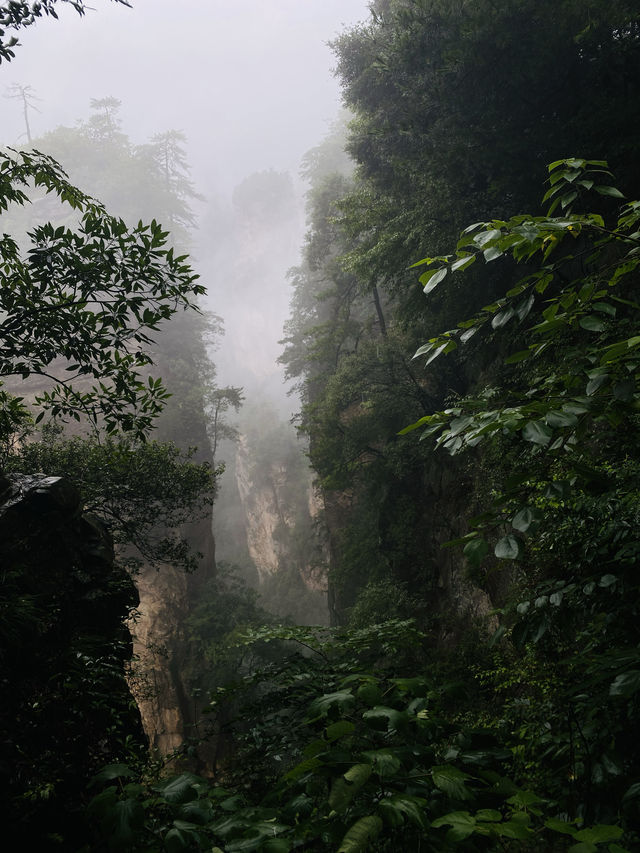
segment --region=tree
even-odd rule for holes
[[[12,204],[25,205],[29,200],[25,190],[33,183],[80,215],[79,227],[38,225],[29,232],[30,247],[26,252],[6,233],[0,241],[0,257],[3,286],[0,296],[1,321],[0,376],[40,376],[53,381],[54,387],[37,393],[35,402],[59,416],[86,419],[95,427],[102,425],[109,434],[120,428],[142,438],[149,430],[168,395],[160,379],[142,376],[152,361],[148,351],[152,333],[179,309],[195,308],[195,298],[205,292],[185,259],[165,247],[168,235],[156,221],[129,229],[122,220],[109,215],[103,206],[70,184],[63,170],[53,159],[38,152],[8,151],[0,159],[0,210]],[[1,392],[5,410],[8,404],[7,392]]]
[[[640,337],[635,334],[639,307],[633,298],[640,261],[640,202],[628,202],[614,222],[598,213],[578,214],[573,209],[588,195],[597,194],[607,199],[623,199],[622,193],[608,183],[611,174],[605,162],[570,157],[549,165],[549,188],[543,199],[551,203],[547,216],[518,215],[508,220],[494,220],[469,226],[461,235],[455,254],[421,260],[415,266],[434,266],[419,277],[428,296],[451,274],[466,270],[480,258],[487,264],[508,256],[528,267],[528,273],[509,287],[506,293],[451,329],[435,336],[417,350],[414,358],[426,357],[427,367],[484,331],[499,334],[510,325],[518,324],[517,349],[505,358],[506,372],[491,387],[470,398],[457,400],[452,408],[425,416],[402,432],[424,427],[424,437],[437,436],[436,446],[444,446],[452,456],[496,436],[517,438],[524,442],[522,453],[537,463],[538,477],[543,467],[540,459],[562,460],[565,476],[580,475],[580,456],[611,451],[611,433],[624,425],[633,430],[640,395],[637,356]],[[528,528],[521,519],[514,528],[524,533]],[[499,546],[502,551],[514,539],[512,535]],[[551,216],[559,207],[565,212],[559,216]]]
[[[33,87],[29,85],[14,84],[10,87],[8,93],[3,97],[14,100],[18,100],[22,102],[23,112],[27,141],[29,145],[32,143],[32,137],[29,119],[29,110],[41,111],[36,107],[34,102],[41,99],[37,97],[33,91]]]
[[[488,350],[504,364],[492,371],[491,385],[451,401],[447,408],[425,416],[402,432],[420,429],[427,446],[433,443],[453,456],[467,455],[479,471],[478,508],[466,534],[451,545],[461,545],[477,583],[486,586],[502,574],[501,622],[493,642],[507,634],[520,654],[518,666],[531,665],[557,679],[557,689],[546,700],[545,719],[555,719],[553,740],[530,746],[532,762],[544,747],[549,765],[545,784],[554,799],[567,798],[583,819],[610,822],[635,796],[632,783],[640,756],[626,733],[637,726],[640,683],[637,615],[639,546],[636,533],[640,380],[637,289],[640,264],[640,201],[627,201],[617,213],[613,207],[623,196],[613,185],[605,162],[570,157],[550,164],[546,216],[522,215],[470,225],[462,234],[454,254],[417,262],[427,296],[474,264],[517,261],[525,275],[511,264],[512,277],[505,293],[452,328],[430,339],[415,353],[432,372],[446,355],[474,345],[476,354]],[[601,212],[576,212],[598,199]],[[532,713],[526,725],[542,726]]]
[[[27,2],[27,0],[13,0],[0,6],[0,61],[10,61],[15,55],[13,48],[19,45],[17,38],[7,34],[7,30],[12,31],[32,25],[38,19],[44,16],[58,17],[55,7],[59,0],[37,0],[37,2]],[[69,3],[79,15],[84,15],[87,8],[84,0],[60,0],[60,2]],[[131,6],[127,0],[113,0],[125,6]]]
[[[184,147],[187,138],[181,131],[170,130],[163,133],[155,134],[149,143],[138,148],[136,154],[142,164],[157,172],[160,178],[157,185],[159,198],[154,199],[154,208],[162,212],[163,219],[170,228],[172,234],[178,242],[184,242],[187,236],[187,230],[195,225],[195,218],[189,206],[191,200],[203,200],[203,196],[197,193],[188,175],[189,170]]]
[[[392,422],[394,413],[411,421],[448,407],[448,399],[474,394],[477,382],[484,386],[502,365],[495,348],[475,346],[475,339],[425,374],[409,357],[421,344],[504,295],[514,272],[509,263],[472,266],[465,275],[448,276],[425,302],[410,265],[426,255],[438,257],[455,244],[460,229],[469,222],[507,220],[519,211],[534,209],[548,162],[576,150],[610,162],[623,181],[622,191],[636,198],[640,183],[634,148],[638,116],[640,24],[635,6],[623,0],[604,5],[584,0],[563,3],[501,0],[461,3],[450,0],[389,0],[374,4],[371,20],[339,36],[334,45],[346,105],[354,114],[346,144],[355,161],[355,180],[332,197],[329,218],[312,223],[310,245],[317,245],[321,261],[316,273],[296,272],[295,317],[287,329],[287,357],[291,375],[302,377],[303,419],[309,430],[312,462],[323,484],[325,502],[341,508],[330,516],[332,542],[359,540],[351,575],[343,552],[337,547],[329,586],[358,587],[372,565],[378,572],[381,550],[393,573],[437,607],[457,608],[454,578],[463,572],[458,560],[439,546],[459,535],[459,519],[472,512],[487,483],[474,484],[475,470],[465,457],[443,458],[425,452],[426,445],[399,438]],[[368,510],[356,538],[351,524],[366,503]],[[334,306],[350,324],[328,320]],[[333,241],[329,252],[323,236],[330,234]],[[412,509],[400,514],[405,499]]]
[[[209,517],[214,500],[220,468],[213,470],[208,463],[194,461],[195,448],[183,452],[174,443],[149,440],[141,444],[121,437],[103,439],[75,437],[63,438],[54,426],[48,425],[42,441],[31,441],[13,451],[6,461],[6,470],[27,473],[46,471],[48,475],[64,477],[79,490],[84,511],[96,516],[107,526],[115,544],[118,562],[126,566],[134,573],[141,563],[157,568],[165,564],[188,572],[197,568],[197,557],[181,530],[181,526]]]

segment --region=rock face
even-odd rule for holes
[[[326,598],[326,581],[329,558],[324,525],[324,511],[312,482],[311,471],[296,434],[290,424],[264,406],[255,416],[246,419],[245,430],[236,446],[228,449],[230,458],[225,471],[220,497],[216,505],[216,548],[221,563],[239,568],[249,583],[258,587],[262,606],[278,616],[291,618],[300,624],[326,624],[328,617]]]
[[[200,712],[194,701],[187,674],[193,664],[184,631],[185,622],[198,597],[199,589],[215,572],[214,542],[209,518],[181,529],[181,535],[188,539],[195,550],[202,554],[199,569],[191,575],[170,566],[163,566],[160,570],[147,566],[142,567],[136,579],[140,602],[130,626],[133,639],[134,663],[131,670],[130,685],[139,707],[145,731],[152,749],[164,757],[181,747],[189,737],[194,736]]]
[[[311,475],[298,446],[285,444],[281,451],[268,454],[257,452],[250,439],[243,435],[238,444],[235,463],[236,481],[244,515],[248,550],[262,584],[294,567],[301,581],[308,590],[319,592],[326,589],[326,572],[328,557],[322,536],[322,507],[312,483]]]
[[[130,609],[138,603],[135,588],[125,571],[114,566],[112,542],[99,521],[82,513],[77,489],[59,477],[14,474],[0,479],[0,635],[0,692],[0,795],[3,815],[16,824],[17,836],[35,848],[48,850],[46,836],[56,833],[65,838],[65,849],[77,849],[71,839],[82,829],[81,811],[87,783],[94,773],[118,756],[127,734],[142,742],[142,732],[125,679],[125,666],[131,655],[131,644],[124,622]]]
[[[285,466],[277,461],[267,462],[256,479],[253,469],[251,450],[246,437],[241,435],[238,445],[236,460],[236,471],[237,483],[246,521],[247,542],[249,553],[258,573],[260,583],[278,571],[285,552],[285,533],[293,527],[294,521],[291,506],[283,499],[287,483],[287,471]]]

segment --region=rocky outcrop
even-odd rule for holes
[[[285,467],[274,462],[265,461],[257,483],[252,469],[255,465],[246,436],[240,436],[236,457],[236,471],[237,483],[246,521],[247,543],[250,556],[257,570],[260,582],[278,571],[283,555],[283,533],[294,525],[291,509],[282,499],[282,494],[287,482],[287,472]]]
[[[125,758],[121,748],[128,736],[142,742],[141,726],[125,680],[125,668],[132,650],[124,619],[138,600],[135,588],[127,573],[114,564],[113,547],[108,533],[96,518],[83,514],[78,491],[63,478],[14,474],[0,478],[0,688],[0,797],[3,816],[17,825],[7,834],[34,849],[50,849],[45,839],[56,834],[65,840],[64,849],[77,849],[72,840],[82,827],[81,810],[90,777],[106,764]]]
[[[159,755],[165,757],[184,746],[185,741],[197,734],[200,709],[194,700],[188,674],[198,662],[192,661],[184,630],[186,621],[193,605],[197,602],[200,586],[215,573],[214,543],[209,518],[181,530],[181,535],[188,539],[194,550],[201,553],[200,565],[194,574],[187,574],[182,570],[167,565],[159,569],[147,565],[141,568],[135,579],[140,601],[130,624],[133,639],[134,661],[131,668],[130,685],[139,707],[145,731],[152,749]]]
[[[318,543],[306,537],[305,548],[296,548],[294,541],[302,526],[310,531],[321,524],[322,505],[313,486],[310,469],[292,465],[288,453],[284,458],[257,456],[247,437],[242,435],[238,443],[235,465],[237,486],[244,513],[249,554],[256,568],[261,583],[280,572],[293,561],[305,586],[312,591],[326,589],[326,560],[317,560]],[[300,454],[300,449],[295,447],[296,454]]]

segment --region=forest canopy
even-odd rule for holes
[[[640,114],[640,18],[634,3],[558,0],[373,0],[369,19],[334,39],[337,71],[350,116],[306,157],[308,230],[299,264],[290,273],[293,296],[281,360],[300,394],[299,429],[307,436],[327,533],[330,628],[282,624],[268,617],[242,583],[216,578],[199,589],[200,601],[183,627],[198,653],[188,663],[182,704],[203,710],[172,766],[156,762],[114,737],[99,768],[95,751],[67,799],[58,793],[55,756],[25,737],[16,752],[44,757],[42,772],[11,777],[23,827],[41,810],[51,822],[43,837],[97,850],[354,853],[404,851],[629,853],[640,845],[640,679],[638,507],[640,180],[636,148]],[[66,276],[75,253],[105,278],[104,304],[79,288],[80,311],[98,310],[94,324],[105,348],[63,352],[52,322],[52,357],[62,354],[99,382],[94,391],[59,391],[42,402],[73,415],[75,394],[95,408],[115,388],[117,402],[103,413],[107,426],[129,425],[144,434],[165,391],[152,380],[138,387],[138,349],[172,311],[190,303],[200,287],[157,223],[128,230],[75,190],[46,156],[28,152],[6,156],[6,170],[30,168],[81,216],[81,227],[34,231],[34,248],[26,255],[7,237],[7,270],[45,293],[54,273],[62,283],[54,307],[78,307]],[[121,155],[120,163],[160,163],[177,139],[169,135],[134,153],[122,140],[113,101],[104,99],[78,137],[61,130],[50,141],[105,144]],[[88,468],[111,473],[86,495],[111,512],[110,493],[123,487],[117,445],[84,446]],[[155,479],[179,457],[150,443],[139,458],[141,479]],[[190,413],[208,399],[214,413],[241,400],[240,392],[206,398],[198,384],[183,400]],[[72,444],[25,449],[24,459],[84,461]],[[132,514],[124,485],[119,526],[150,524],[156,492],[140,515]],[[112,706],[76,664],[68,669],[95,706]],[[45,361],[48,329],[41,325],[33,360],[21,357],[27,375]],[[188,387],[199,350],[167,365]],[[29,693],[14,704],[36,732],[39,716]],[[258,179],[277,194],[289,181],[267,171]],[[31,598],[22,596],[19,631],[31,624]],[[120,386],[115,342],[123,342],[125,379]],[[251,182],[239,187],[235,203],[246,207]],[[57,824],[43,791],[69,820]],[[202,470],[183,468],[185,490]],[[173,222],[189,224],[177,203]],[[223,743],[207,765],[206,747]],[[23,192],[8,179],[6,194]]]

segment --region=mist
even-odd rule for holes
[[[44,19],[20,33],[21,46],[3,74],[5,90],[13,83],[32,86],[40,100],[31,118],[34,137],[60,124],[72,125],[86,115],[90,98],[113,96],[122,101],[122,121],[133,140],[139,143],[154,133],[176,128],[186,133],[194,177],[201,192],[228,192],[247,175],[266,168],[296,172],[301,155],[323,136],[339,105],[338,86],[331,73],[333,58],[327,42],[344,27],[367,16],[367,0],[235,0],[232,4],[215,0],[204,3],[193,0],[135,0],[131,9],[102,0],[81,19],[69,8],[59,7],[60,20]],[[9,144],[21,141],[24,125],[19,103],[6,102],[0,127],[0,143]]]
[[[103,1],[81,18],[67,4],[59,6],[59,22],[47,17],[21,32],[15,59],[3,67],[4,101],[0,126],[0,144],[19,145],[27,143],[22,101],[10,98],[13,86],[29,87],[34,98],[28,114],[33,140],[59,126],[74,127],[87,118],[91,99],[118,98],[122,128],[134,144],[142,144],[155,134],[174,129],[184,132],[192,182],[203,200],[190,202],[200,226],[191,236],[190,253],[210,293],[204,306],[224,318],[228,336],[216,358],[227,374],[220,381],[237,384],[272,381],[289,300],[285,271],[296,263],[304,231],[303,189],[298,174],[301,156],[323,138],[340,109],[340,92],[332,73],[333,57],[328,42],[345,27],[367,17],[367,0],[298,0],[211,2],[156,0],[136,0],[131,8]],[[251,210],[237,198],[238,188],[253,176],[271,173],[279,182],[284,194]],[[245,363],[250,376],[242,376]]]
[[[194,194],[187,200],[195,217],[187,248],[207,291],[201,307],[223,319],[224,333],[211,353],[218,387],[243,387],[246,402],[238,421],[245,455],[257,442],[274,477],[282,464],[296,467],[303,486],[305,467],[291,461],[293,452],[304,458],[304,447],[289,422],[299,403],[287,393],[278,359],[291,296],[286,272],[297,263],[305,231],[304,195],[306,188],[299,175],[301,158],[324,138],[341,109],[339,86],[332,73],[334,59],[328,42],[348,26],[368,17],[367,0],[247,0],[196,2],[192,0],[135,0],[131,8],[103,1],[81,18],[65,4],[59,6],[59,22],[47,17],[21,32],[14,61],[3,67],[3,103],[0,144],[21,146],[28,142],[22,100],[10,96],[26,86],[32,99],[28,112],[29,130],[36,146],[39,138],[60,127],[76,128],[87,121],[92,100],[116,98],[118,125],[133,145],[144,145],[156,134],[176,130],[184,134],[184,147]],[[236,489],[238,470],[234,445],[224,442],[219,460],[226,464],[214,513],[214,529],[219,557],[234,564],[247,563],[247,507]],[[99,197],[105,183],[93,186],[90,166],[82,176],[82,189]],[[142,200],[140,216],[154,215],[151,201]],[[259,433],[287,439],[259,443]],[[119,199],[103,199],[118,212]]]

